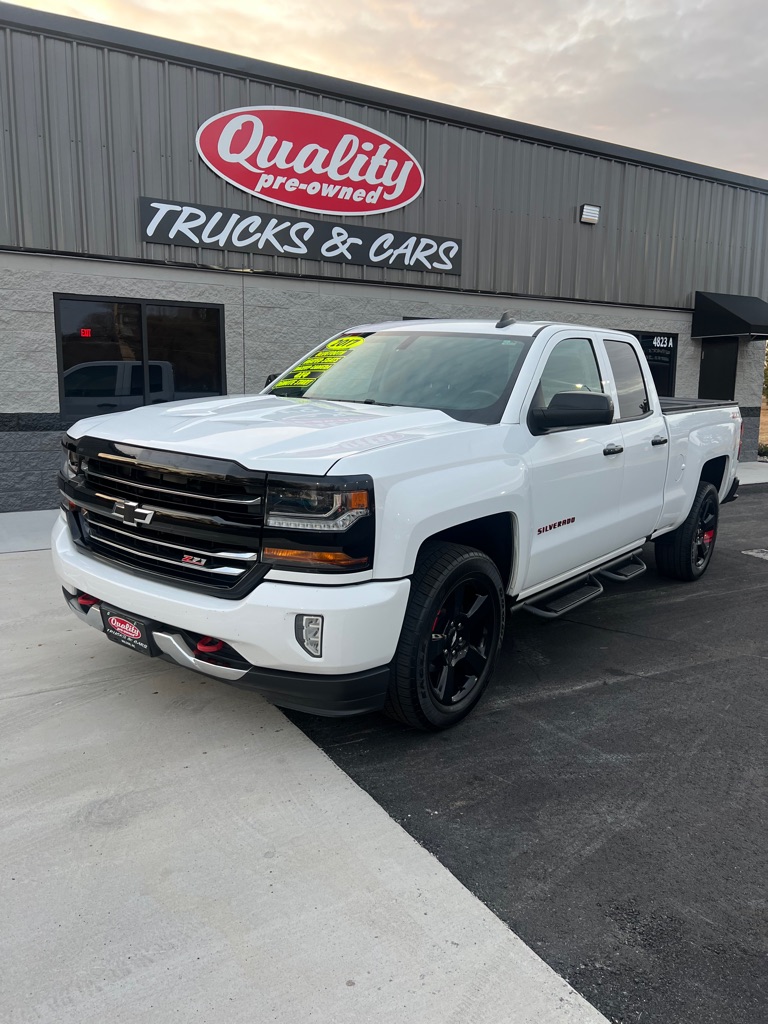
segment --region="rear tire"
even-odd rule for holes
[[[414,728],[426,731],[445,729],[456,724],[468,715],[480,699],[492,676],[503,637],[506,607],[504,588],[496,564],[480,551],[455,543],[435,543],[427,545],[417,560],[402,630],[392,667],[392,678],[384,710],[386,714]]]
[[[689,582],[699,579],[709,566],[715,546],[719,516],[719,500],[718,493],[713,484],[703,481],[699,484],[693,505],[684,523],[675,530],[658,538],[655,542],[656,565],[661,576]]]

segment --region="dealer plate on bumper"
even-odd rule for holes
[[[149,656],[156,656],[160,653],[153,641],[148,623],[144,620],[118,610],[102,606],[101,612],[105,633],[112,641]]]

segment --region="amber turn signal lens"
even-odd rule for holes
[[[317,565],[334,566],[341,568],[350,568],[356,566],[367,567],[369,562],[368,557],[354,558],[343,552],[323,551],[312,551],[301,549],[289,549],[273,547],[264,547],[262,553],[262,560],[277,563],[281,562],[310,567]]]
[[[346,507],[349,509],[368,509],[369,505],[369,493],[365,490],[354,491],[348,492],[346,496]]]

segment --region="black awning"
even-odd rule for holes
[[[756,297],[704,292],[696,291],[691,333],[694,338],[701,338],[723,336],[751,336],[762,339],[768,338],[768,302]]]

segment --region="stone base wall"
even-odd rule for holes
[[[756,407],[741,407],[741,411],[743,422],[742,448],[740,461],[745,462],[756,461],[758,457],[758,449],[760,426],[760,406]]]
[[[55,508],[58,504],[58,491],[56,477],[60,460],[62,429],[63,423],[45,424],[46,419],[58,421],[58,417],[16,417],[0,415],[0,454],[2,459],[0,473],[0,512],[11,512]]]

